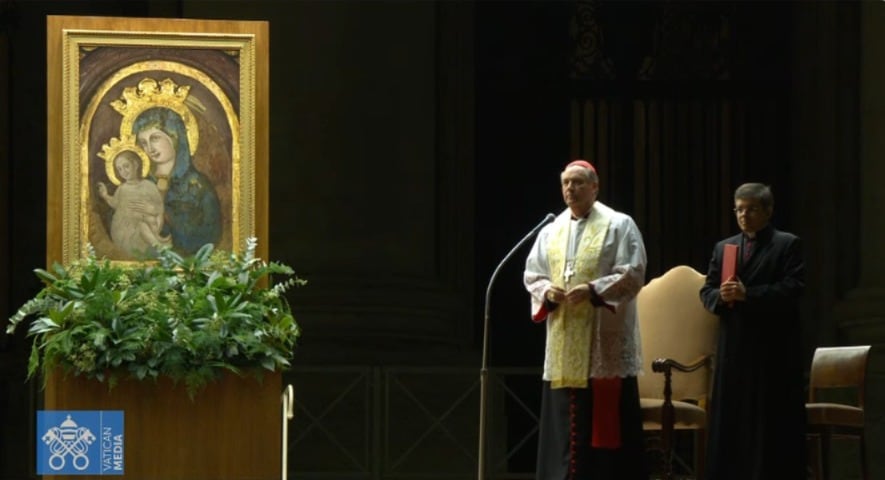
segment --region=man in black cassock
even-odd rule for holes
[[[716,358],[707,453],[707,480],[802,480],[806,479],[804,365],[802,354],[798,300],[805,287],[801,240],[795,235],[775,229],[770,223],[773,211],[773,197],[768,185],[750,182],[737,188],[734,195],[734,210],[741,233],[715,244],[705,283],[699,294],[706,308],[720,317],[720,331]],[[726,244],[738,245],[736,276],[722,279],[723,253]]]

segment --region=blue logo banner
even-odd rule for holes
[[[68,411],[52,410],[38,410],[37,415],[37,475],[124,475],[124,411],[97,411],[75,410]]]

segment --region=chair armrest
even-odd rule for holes
[[[652,362],[652,371],[664,374],[664,385],[662,411],[662,416],[663,430],[668,434],[672,429],[674,410],[672,402],[672,374],[673,370],[686,373],[695,371],[702,367],[710,365],[714,356],[707,354],[686,365],[672,359],[666,358],[658,358]]]
[[[671,457],[672,453],[674,422],[675,417],[674,406],[672,402],[672,382],[671,378],[673,370],[686,373],[695,371],[702,367],[711,365],[713,357],[712,355],[704,355],[696,360],[686,365],[669,358],[658,358],[652,362],[652,370],[657,373],[664,373],[664,399],[661,409],[661,434],[663,450],[667,454],[666,463],[666,473],[665,478],[669,478],[672,473]]]
[[[664,374],[664,392],[663,390],[664,402],[662,406],[665,417],[672,412],[672,381],[671,377],[674,369],[680,372],[692,372],[700,368],[711,364],[713,355],[707,354],[686,365],[672,359],[666,358],[658,358],[652,362],[652,371]]]
[[[684,373],[692,372],[704,366],[708,366],[712,360],[712,355],[705,355],[687,365],[685,365],[670,358],[658,358],[652,362],[652,371],[659,373],[664,373],[669,381],[669,373],[674,369]]]

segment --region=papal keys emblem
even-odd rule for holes
[[[89,466],[89,459],[87,455],[89,446],[97,439],[87,427],[80,427],[72,420],[71,415],[67,415],[67,419],[58,426],[50,428],[42,437],[42,441],[47,444],[51,454],[48,461],[50,467],[54,470],[61,470],[66,465],[66,457],[70,455],[73,468],[83,471]]]

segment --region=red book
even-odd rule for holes
[[[738,257],[738,245],[734,244],[724,244],[723,260],[721,270],[721,283],[734,279],[737,275]]]

